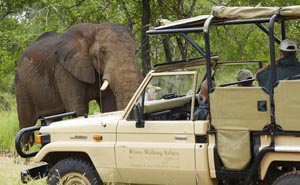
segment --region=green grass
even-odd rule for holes
[[[7,185],[21,185],[21,178],[20,174],[21,170],[31,168],[38,164],[28,163],[28,164],[24,162],[26,160],[21,159],[18,157],[11,156],[11,154],[6,154],[2,153],[1,155],[0,153],[0,184]],[[46,184],[46,178],[43,179],[32,181],[29,182],[28,185],[42,185]]]
[[[14,149],[14,141],[16,134],[19,130],[17,113],[16,108],[15,98],[13,95],[7,94],[0,95],[4,97],[9,106],[3,107],[0,111],[0,151],[13,151]]]
[[[14,146],[14,139],[19,128],[18,123],[17,115],[16,112],[12,111],[3,111],[5,112],[0,112],[0,149],[3,150],[7,150],[11,151]]]

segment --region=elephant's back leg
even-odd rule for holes
[[[18,114],[19,124],[20,129],[23,128],[35,125],[36,122],[38,118],[37,114],[36,114],[34,105],[33,101],[31,97],[25,89],[21,84],[18,84],[16,87],[16,92],[17,110]]]
[[[24,87],[20,84],[16,84],[16,94],[17,108],[19,123],[19,127],[20,129],[28,127],[33,126],[36,124],[38,117],[35,111],[35,109],[31,96],[26,92],[25,87]],[[25,149],[28,149],[28,144],[32,144],[33,142],[33,133],[27,133],[29,134],[25,134],[22,139],[23,146],[25,146]]]

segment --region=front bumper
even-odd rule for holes
[[[43,165],[35,167],[29,169],[25,169],[21,171],[21,179],[22,183],[26,184],[28,182],[32,180],[35,180],[40,179],[46,177],[48,173],[49,166],[50,165],[46,164],[44,165]]]

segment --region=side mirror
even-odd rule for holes
[[[144,128],[145,122],[143,116],[143,111],[142,106],[139,105],[141,104],[136,104],[135,107],[136,115],[137,119],[136,124],[136,128]]]

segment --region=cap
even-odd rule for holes
[[[251,71],[244,69],[240,71],[239,72],[236,77],[237,80],[240,81],[249,79],[253,78],[253,73]]]
[[[297,49],[297,44],[292,40],[287,39],[282,41],[281,40],[280,47],[279,46],[280,50],[285,51],[296,51]]]

